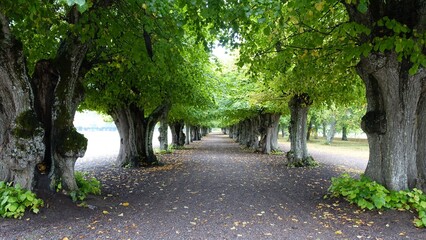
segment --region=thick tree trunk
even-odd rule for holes
[[[342,141],[348,141],[347,132],[347,128],[348,127],[344,126],[342,128]]]
[[[145,136],[145,130],[146,126],[144,124],[144,113],[135,106],[131,106],[128,108],[113,109],[110,113],[115,123],[120,136],[120,148],[119,153],[117,157],[117,165],[122,166],[138,167],[142,161],[143,144]]]
[[[44,130],[36,115],[33,104],[33,94],[27,73],[25,60],[22,49],[21,43],[15,40],[9,29],[9,23],[4,15],[0,14],[0,181],[12,182],[18,184],[27,189],[32,189],[34,181],[35,166],[43,161],[45,147],[43,143]]]
[[[170,124],[170,127],[172,135],[172,146],[175,147],[183,147],[185,143],[186,139],[186,135],[183,133],[183,129],[185,125],[183,121],[177,121],[179,122],[174,122]]]
[[[261,152],[263,153],[270,154],[273,149],[274,151],[273,146],[277,147],[277,129],[279,122],[280,114],[277,114],[265,113],[260,115],[260,125],[259,130],[260,136],[259,147]],[[272,141],[276,141],[273,144]]]
[[[188,145],[189,145],[191,141],[190,130],[190,126],[187,122],[185,125],[185,144]]]
[[[290,130],[290,134],[291,150],[287,154],[288,161],[290,166],[294,166],[299,167],[308,166],[313,164],[313,158],[308,154],[307,143],[307,117],[309,108],[312,102],[307,94],[302,94],[298,95],[294,95],[290,101],[289,106],[291,113]]]
[[[128,108],[113,109],[110,113],[117,127],[120,137],[120,148],[117,160],[118,165],[123,166],[137,167],[142,166],[152,166],[158,164],[158,161],[154,153],[152,146],[153,134],[155,126],[161,117],[161,115],[168,111],[169,106],[166,102],[156,108],[149,116],[145,117],[144,110],[139,108],[134,104],[130,104]]]
[[[250,130],[249,142],[248,147],[255,150],[259,148],[259,128],[260,120],[259,116],[255,116],[250,119]]]
[[[197,141],[201,140],[201,131],[199,126],[191,126],[191,131],[192,141]]]
[[[387,50],[383,53],[372,52],[366,57],[362,57],[356,69],[366,85],[367,104],[367,112],[362,119],[362,128],[367,133],[370,151],[369,160],[365,175],[393,190],[401,190],[416,187],[426,190],[425,181],[425,128],[424,118],[426,114],[424,101],[426,93],[426,70],[422,64],[414,75],[410,75],[408,71],[413,65],[409,60],[417,60],[418,54],[413,51],[412,55],[398,57],[395,50]],[[371,1],[366,12],[361,13],[355,5],[344,2],[351,20],[357,23],[362,24],[372,30],[369,35],[361,35],[359,44],[375,44],[376,39],[384,39],[395,36],[393,31],[389,31],[386,27],[377,26],[377,22],[385,17],[397,21],[410,29],[405,36],[414,42],[419,41],[417,36],[421,36],[426,31],[426,4],[424,0],[414,0],[412,1]],[[419,35],[413,37],[414,32]],[[426,49],[421,49],[424,53]]]
[[[160,150],[165,151],[169,150],[168,149],[168,129],[167,116],[162,116],[160,120],[160,125],[158,130],[159,132],[159,137],[158,137],[160,145]]]
[[[278,121],[277,123],[272,130],[271,141],[271,150],[274,151],[280,151],[279,147],[278,146],[279,129],[279,119],[278,117]]]
[[[358,71],[366,86],[368,106],[366,115],[362,119],[362,128],[367,133],[370,149],[370,156],[365,175],[393,190],[400,190],[415,187],[417,183],[421,185],[424,180],[419,172],[426,158],[417,154],[418,149],[422,149],[426,145],[419,145],[423,140],[424,136],[420,136],[418,132],[424,132],[425,124],[419,121],[426,114],[423,110],[422,100],[426,94],[426,72],[423,68],[415,76],[409,76],[408,71],[410,64],[406,61],[398,62],[395,52],[386,54],[372,54],[367,58],[363,58],[358,66]]]

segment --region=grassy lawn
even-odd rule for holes
[[[349,155],[362,158],[368,159],[369,150],[368,143],[367,139],[351,138],[347,141],[342,141],[341,138],[335,138],[331,144],[327,146],[325,138],[320,137],[316,139],[311,139],[308,143],[308,151],[315,151],[324,152],[342,155]],[[287,137],[283,138],[280,137],[278,142],[289,146],[290,144]]]

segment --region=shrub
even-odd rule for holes
[[[18,184],[14,186],[10,183],[0,182],[0,215],[4,218],[21,218],[24,214],[28,207],[33,213],[39,213],[39,208],[43,206],[44,202],[40,199],[38,199],[34,193],[28,190],[21,188]]]
[[[87,174],[80,172],[75,172],[75,178],[79,189],[80,190],[71,192],[70,195],[73,201],[82,201],[86,199],[88,194],[98,195],[102,194],[101,193],[101,185],[99,181],[95,178],[94,177],[90,178],[88,178]]]
[[[374,181],[372,181],[363,175],[361,175],[360,179],[355,179],[346,174],[344,174],[337,178],[332,178],[332,183],[328,190],[330,197],[342,197],[352,204],[357,204],[361,209],[370,209],[368,210],[379,209],[416,210],[419,216],[414,220],[414,224],[418,227],[426,227],[426,196],[420,189],[414,189],[410,191],[391,191]]]

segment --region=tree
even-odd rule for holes
[[[96,30],[96,26],[92,21],[98,13],[110,5],[110,1],[95,1],[76,5],[70,0],[70,7],[59,2],[43,3],[36,1],[22,2],[17,8],[14,1],[3,1],[0,5],[0,11],[3,41],[3,54],[2,59],[15,62],[14,69],[5,65],[2,79],[8,79],[1,82],[2,96],[9,96],[1,100],[9,108],[4,108],[0,116],[5,127],[1,133],[2,145],[2,169],[1,180],[17,183],[26,188],[31,189],[36,183],[40,189],[50,189],[61,180],[64,189],[72,191],[78,191],[74,176],[74,164],[77,158],[83,155],[86,148],[87,140],[75,130],[72,123],[75,111],[82,98],[82,80],[87,70],[83,63],[87,51],[90,45],[90,40]],[[14,151],[16,144],[20,144],[18,156]],[[19,87],[17,95],[13,93],[15,87]],[[10,104],[14,102],[19,103],[12,108]],[[24,156],[28,161],[18,160]],[[26,59],[29,65],[27,69]],[[15,132],[20,134],[9,134]]]
[[[426,142],[425,105],[425,98],[426,94],[424,82],[426,77],[426,58],[425,54],[426,2],[419,0],[406,1],[362,1],[358,4],[347,1],[343,2],[346,8],[351,21],[368,29],[365,33],[358,32],[357,43],[360,47],[365,49],[357,66],[357,70],[365,84],[368,104],[366,113],[362,119],[362,128],[367,133],[370,149],[370,156],[365,175],[393,190],[399,190],[416,187],[426,190],[426,170],[425,151],[424,147]]]
[[[111,115],[118,128],[121,140],[120,151],[117,159],[118,165],[135,167],[142,166],[151,166],[159,163],[152,149],[152,138],[155,125],[164,114],[168,114],[168,119],[173,129],[176,117],[173,110],[195,101],[206,100],[199,95],[204,95],[206,90],[202,90],[200,86],[204,84],[207,74],[203,72],[208,61],[208,55],[202,45],[196,42],[186,27],[180,27],[180,11],[175,5],[156,2],[148,4],[141,4],[137,2],[123,2],[121,6],[121,14],[107,23],[111,38],[105,42],[99,42],[97,47],[91,54],[96,65],[88,75],[88,81],[86,82],[87,96],[84,107],[104,112]]]

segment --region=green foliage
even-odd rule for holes
[[[37,198],[35,194],[29,190],[23,189],[18,185],[12,186],[12,183],[0,182],[0,215],[4,218],[20,218],[24,215],[25,211],[29,208],[33,213],[38,213],[40,209],[44,204],[43,200]]]
[[[414,220],[414,224],[418,227],[426,227],[426,196],[420,189],[414,189],[410,191],[391,191],[374,181],[372,181],[363,175],[361,175],[360,179],[355,179],[346,174],[344,174],[337,178],[332,178],[332,183],[328,190],[330,194],[330,197],[343,197],[349,202],[358,205],[361,209],[370,209],[368,210],[379,209],[416,210],[419,216]]]
[[[91,178],[88,177],[87,174],[80,172],[75,172],[75,178],[79,189],[80,190],[71,192],[70,195],[72,199],[74,202],[78,201],[82,201],[86,199],[89,194],[98,195],[102,194],[101,193],[101,186],[100,181],[93,177]]]

